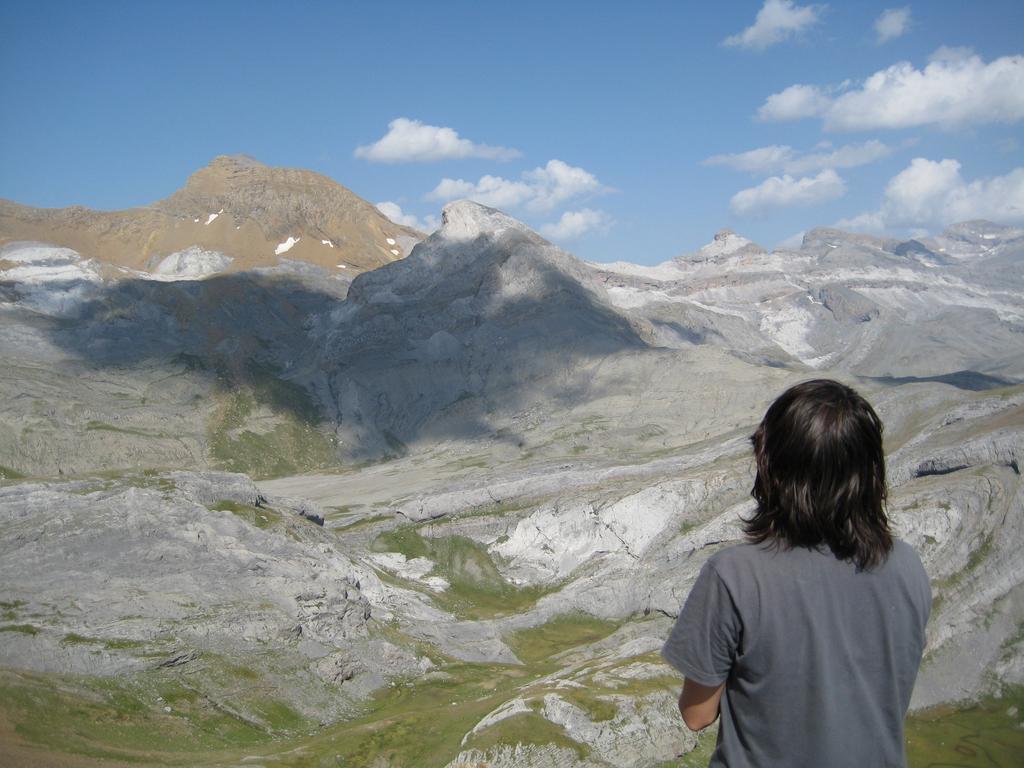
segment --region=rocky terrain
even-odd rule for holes
[[[752,480],[748,436],[769,401],[789,384],[816,375],[836,376],[864,390],[885,420],[893,524],[922,554],[936,597],[914,708],[1014,695],[1024,683],[1021,455],[1024,445],[1024,292],[1019,281],[1024,232],[977,221],[931,239],[903,243],[826,230],[808,232],[800,250],[771,252],[724,231],[701,251],[656,267],[582,263],[502,213],[461,201],[445,208],[442,227],[403,258],[354,278],[299,261],[188,280],[110,274],[67,246],[10,244],[0,251],[0,349],[7,364],[0,375],[0,631],[0,740],[12,760],[175,762],[197,765],[532,766],[648,766],[704,763],[713,735],[686,732],[675,709],[680,681],[656,654],[702,563],[738,535]],[[199,179],[167,205],[207,207],[216,185]]]

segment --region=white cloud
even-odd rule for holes
[[[878,43],[881,44],[904,35],[909,29],[911,17],[910,6],[900,8],[886,9],[879,15],[874,24]]]
[[[394,163],[413,162],[426,162],[473,157],[500,160],[506,160],[518,157],[521,153],[517,150],[504,147],[479,144],[460,137],[452,128],[427,125],[417,120],[400,117],[390,122],[388,133],[374,144],[356,147],[355,156],[374,162]]]
[[[720,154],[709,157],[703,161],[703,165],[723,165],[735,170],[753,173],[770,173],[781,169],[794,158],[797,152],[787,145],[772,145],[740,153]]]
[[[399,205],[391,201],[384,201],[376,204],[376,208],[392,222],[419,230],[428,233],[432,232],[440,227],[440,223],[435,216],[429,215],[422,220],[414,215],[404,213]]]
[[[961,164],[952,158],[935,161],[916,157],[907,167],[888,182],[880,208],[840,222],[838,226],[882,232],[907,228],[936,230],[957,222],[973,219],[990,219],[1002,223],[1024,223],[1024,167],[1014,169],[1006,175],[967,182],[961,177]]]
[[[795,84],[778,93],[770,95],[759,109],[757,115],[758,119],[765,121],[787,121],[820,116],[829,106],[831,102],[830,98],[823,90],[816,86],[800,84]]]
[[[427,199],[444,201],[459,198],[468,198],[484,205],[502,209],[522,207],[539,212],[549,211],[571,199],[600,192],[605,189],[593,174],[581,168],[572,166],[553,158],[546,165],[521,174],[520,180],[511,180],[487,174],[475,183],[461,179],[445,178],[427,195]]]
[[[870,76],[860,88],[832,96],[819,86],[795,85],[768,97],[757,114],[764,120],[792,120],[808,117],[822,117],[826,129],[846,131],[937,125],[947,127],[972,124],[1017,122],[1024,118],[1024,55],[1004,56],[985,64],[980,57],[963,49],[944,48],[936,52],[922,71],[905,62],[897,63]]]
[[[736,170],[759,174],[777,173],[800,174],[811,173],[829,168],[849,168],[868,164],[891,154],[892,148],[878,140],[871,140],[858,144],[848,144],[829,151],[801,152],[787,145],[772,145],[740,153],[715,155],[704,160],[704,165],[722,165]]]
[[[730,205],[734,212],[741,215],[760,212],[768,209],[795,206],[810,206],[841,197],[845,192],[845,181],[830,167],[813,177],[794,178],[788,175],[770,177],[757,186],[741,190],[731,198]]]
[[[803,31],[818,21],[819,10],[818,6],[797,6],[790,0],[765,0],[764,4],[757,14],[753,25],[744,29],[741,33],[728,37],[723,41],[723,45],[758,50],[762,50],[787,38]]]
[[[581,210],[564,212],[557,222],[546,224],[540,228],[541,233],[552,240],[570,240],[578,238],[591,231],[606,231],[612,223],[610,217],[604,212],[587,208]]]

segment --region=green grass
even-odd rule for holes
[[[947,592],[957,587],[990,556],[994,548],[993,537],[991,532],[983,537],[977,546],[970,551],[967,562],[964,567],[955,573],[942,579],[938,579],[932,582],[933,590],[937,593],[933,600],[933,612],[937,613],[944,604]]]
[[[535,649],[525,666],[441,661],[441,673],[404,681],[379,691],[355,719],[307,733],[312,724],[290,706],[254,684],[260,673],[225,661],[208,672],[240,681],[236,695],[248,697],[246,711],[264,726],[233,716],[230,707],[219,707],[187,684],[187,677],[168,671],[152,671],[128,678],[104,679],[60,678],[0,671],[0,711],[14,726],[19,738],[47,749],[124,762],[189,766],[239,764],[248,756],[262,765],[322,768],[341,766],[441,766],[462,750],[460,739],[485,715],[517,695],[536,705],[549,688],[544,678],[551,670],[550,656],[607,635],[610,628],[578,616],[566,616],[518,635],[520,642]],[[1024,751],[1024,688],[1016,688],[1002,697],[963,709],[940,708],[912,715],[906,723],[909,768],[1016,768]],[[484,750],[503,744],[550,744],[571,749],[584,759],[590,751],[534,711],[505,719],[471,737],[464,746]],[[582,689],[558,689],[557,694],[586,710],[596,722],[615,716],[599,685]],[[706,767],[716,744],[716,726],[700,733],[696,749],[669,764],[689,768]],[[633,696],[632,685],[654,681],[632,681],[614,692]],[[623,664],[646,660],[647,656],[616,662]],[[1006,714],[1014,706],[1018,714]]]
[[[561,688],[556,692],[559,696],[583,710],[593,722],[611,721],[618,713],[618,708],[614,702],[596,695],[587,688]]]
[[[442,766],[458,754],[462,737],[483,717],[513,695],[517,687],[533,678],[535,674],[516,665],[490,665],[457,662],[444,666],[444,676],[400,682],[393,687],[385,687],[374,696],[363,715],[351,721],[327,728],[308,738],[274,745],[257,751],[266,755],[266,763],[281,766],[325,768],[329,766]],[[559,728],[551,737],[565,739]]]
[[[402,526],[382,533],[372,542],[371,549],[378,552],[399,552],[409,558],[424,557],[433,561],[435,566],[431,573],[447,580],[451,586],[442,593],[429,593],[438,606],[460,617],[476,619],[483,619],[519,613],[533,606],[539,598],[551,590],[547,587],[518,587],[506,581],[499,572],[490,555],[482,544],[463,536],[430,537],[420,535],[414,526]]]
[[[210,706],[200,695],[180,684],[172,676],[153,673],[145,681],[132,683],[110,678],[87,680],[67,677],[59,682],[39,676],[5,674],[0,679],[0,697],[5,715],[16,723],[15,732],[26,741],[60,751],[108,759],[153,762],[159,753],[199,753],[239,745],[255,745],[268,740],[263,731]],[[163,711],[164,705],[171,708],[170,714]]]
[[[718,729],[718,722],[698,733],[698,739],[695,748],[682,756],[678,764],[679,768],[707,768],[717,743]]]
[[[271,430],[258,432],[244,429],[245,420],[259,405],[258,399],[250,392],[243,391],[228,395],[214,414],[208,427],[208,437],[211,455],[217,467],[224,470],[245,473],[257,479],[296,474],[307,471],[333,466],[337,463],[329,437],[318,429],[316,422],[305,421],[289,410],[275,412],[276,422]]]
[[[336,533],[349,533],[382,522],[395,520],[395,515],[389,514],[379,514],[360,518],[351,522],[347,522],[341,525],[335,526],[331,529]]]
[[[13,625],[6,625],[0,626],[0,632],[8,632],[24,634],[33,636],[39,634],[39,629],[33,625],[25,624],[15,624]]]
[[[218,375],[226,390],[219,398],[216,410],[208,424],[207,434],[211,456],[218,468],[248,474],[257,479],[296,474],[338,465],[334,448],[329,436],[319,429],[321,417],[314,399],[303,387],[280,378],[278,372],[266,366],[250,362],[243,371],[218,369]],[[273,429],[257,431],[244,429],[248,420],[261,405],[274,415]]]
[[[63,645],[74,645],[97,644],[101,643],[102,641],[98,639],[80,635],[76,633],[67,633],[61,641]]]
[[[249,523],[261,529],[267,529],[280,522],[282,518],[280,514],[268,507],[257,507],[228,500],[220,500],[209,506],[212,511],[227,511],[245,520]]]
[[[85,431],[106,431],[123,434],[146,437],[161,437],[164,435],[150,433],[139,429],[127,427],[121,427],[104,422],[91,420],[86,424]]]
[[[85,636],[75,633],[68,633],[62,639],[61,643],[64,645],[101,645],[107,650],[128,650],[142,648],[146,646],[145,642],[123,638],[104,639]]]
[[[502,720],[467,739],[466,748],[473,748],[485,751],[500,745],[528,744],[533,745],[544,745],[551,744],[573,750],[581,758],[585,758],[589,751],[584,746],[568,737],[563,728],[534,713],[521,713]]]
[[[0,481],[11,480],[21,480],[26,479],[27,476],[9,467],[0,464]]]
[[[21,600],[15,600],[11,601],[0,601],[0,620],[8,622],[14,622],[18,617],[19,609],[26,605],[26,602]]]
[[[562,652],[603,639],[615,631],[619,624],[583,614],[574,613],[555,617],[545,624],[512,633],[504,638],[505,642],[513,651],[519,659],[525,662],[536,662],[546,660]]]
[[[1024,720],[1024,687],[1011,688],[1002,698],[988,698],[977,704],[961,709],[942,707],[917,713],[908,718],[905,726],[908,763],[909,768],[1020,768],[1024,754],[1024,730],[1019,726]],[[1011,716],[1008,712],[1014,706],[1018,712]]]

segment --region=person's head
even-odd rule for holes
[[[893,546],[884,506],[887,496],[881,422],[869,403],[854,390],[836,381],[821,379],[800,383],[787,390],[772,403],[752,437],[757,473],[751,494],[757,502],[757,511],[745,524],[745,533],[754,542],[772,542],[784,547],[814,547],[825,543],[839,559],[850,559],[863,569],[881,563]]]

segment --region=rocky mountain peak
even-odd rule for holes
[[[497,237],[510,230],[533,234],[525,224],[497,210],[469,200],[457,200],[446,205],[442,211],[442,226],[440,230],[441,237],[450,241],[466,241],[473,240],[482,235]]]
[[[885,238],[828,227],[817,227],[809,230],[805,233],[802,242],[801,249],[815,248],[827,246],[833,248],[843,245],[865,246],[878,249],[887,250],[894,248],[897,242],[890,238]]]
[[[231,270],[277,266],[283,259],[307,263],[346,276],[403,258],[424,235],[415,230],[392,222],[374,206],[334,180],[313,171],[268,166],[246,155],[221,155],[191,175],[183,188],[166,198],[143,207],[117,211],[96,211],[78,206],[62,209],[39,209],[0,201],[0,242],[30,240],[74,249],[83,256],[132,271],[159,272],[168,260],[179,265],[187,261],[182,255],[200,251],[212,255],[203,262],[229,264]]]
[[[954,224],[946,228],[941,236],[948,239],[957,240],[976,245],[992,246],[999,243],[1024,237],[1024,229],[995,223],[987,220],[978,219],[966,221]]]
[[[739,257],[764,253],[766,249],[727,228],[722,228],[715,234],[713,240],[697,251],[677,258],[678,262],[715,262],[726,258]]]

